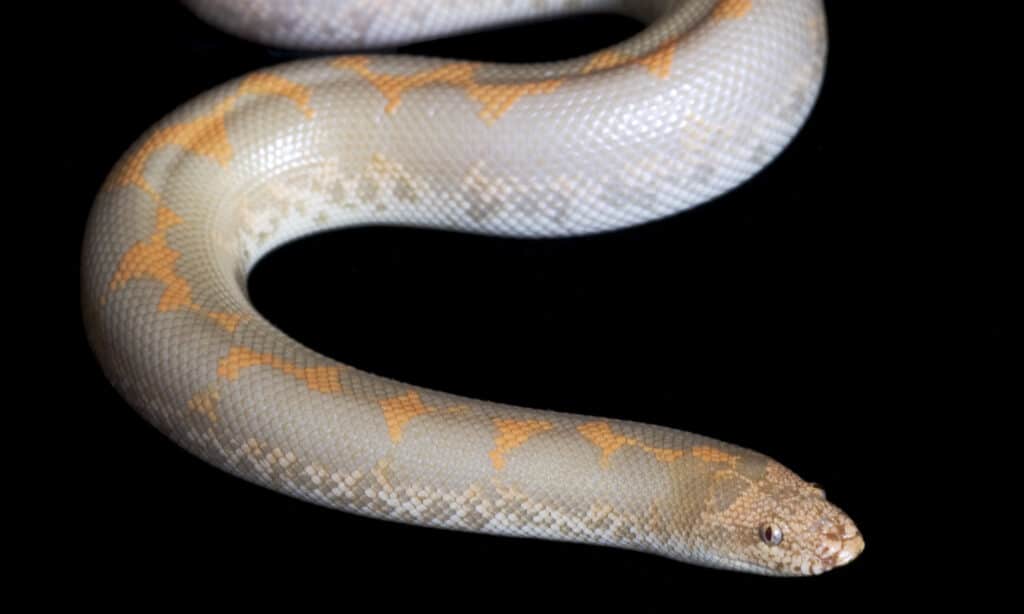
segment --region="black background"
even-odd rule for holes
[[[343,362],[420,385],[505,402],[650,422],[705,434],[762,451],[824,487],[865,533],[868,549],[855,564],[813,580],[778,580],[699,568],[648,555],[589,546],[471,535],[368,520],[292,500],[219,473],[174,447],[135,415],[107,384],[84,339],[76,308],[65,313],[77,381],[58,391],[69,400],[60,415],[65,444],[59,526],[65,539],[50,548],[50,573],[68,572],[75,590],[105,598],[127,584],[149,596],[191,599],[212,588],[259,598],[314,596],[349,610],[361,594],[385,611],[399,604],[474,610],[515,603],[534,609],[626,606],[631,611],[694,609],[717,603],[732,608],[871,607],[883,587],[907,590],[908,558],[919,564],[929,553],[909,548],[923,519],[911,503],[929,495],[907,487],[904,479],[932,457],[915,448],[891,445],[903,433],[939,421],[938,404],[958,402],[943,359],[954,346],[985,362],[1007,343],[997,272],[972,275],[972,300],[957,302],[955,292],[922,299],[925,288],[952,271],[917,217],[921,199],[893,172],[922,146],[908,134],[880,121],[880,40],[851,3],[828,2],[831,52],[820,102],[793,144],[761,174],[722,198],[681,215],[630,230],[570,240],[505,240],[408,229],[359,229],[325,234],[280,249],[259,264],[249,282],[255,304],[270,320],[307,345]],[[58,276],[67,282],[61,304],[77,306],[78,245],[93,195],[120,154],[150,125],[184,101],[232,76],[306,55],[266,48],[232,38],[201,23],[173,1],[147,1],[72,8],[57,30],[62,81],[44,89],[46,100],[66,121],[55,190],[65,207]],[[405,51],[482,60],[533,61],[571,57],[629,36],[640,26],[621,17],[589,16],[418,45]],[[958,249],[991,249],[961,237]],[[947,323],[958,315],[968,323],[954,331]]]

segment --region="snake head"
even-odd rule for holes
[[[826,499],[824,491],[816,485],[806,482],[777,462],[769,460],[760,478],[752,479],[735,472],[727,471],[718,476],[702,518],[703,530],[713,537],[703,547],[716,566],[775,576],[798,576],[817,575],[846,564],[855,559],[864,550],[864,540],[853,521],[841,510]]]

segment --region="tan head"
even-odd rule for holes
[[[848,563],[858,556],[864,548],[864,541],[855,525],[845,513],[826,500],[824,490],[806,481],[773,460],[768,462],[760,479],[751,479],[735,471],[723,471],[715,476],[711,493],[701,514],[702,533],[713,537],[702,543],[700,556],[705,564],[767,575],[788,576],[817,575]]]

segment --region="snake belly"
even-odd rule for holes
[[[366,224],[404,225],[519,237],[568,236],[616,229],[670,215],[718,196],[759,171],[790,141],[812,108],[823,74],[826,45],[825,16],[821,0],[653,0],[393,2],[310,0],[303,2],[189,0],[187,4],[205,19],[239,34],[272,43],[314,48],[392,45],[508,21],[586,9],[619,10],[650,22],[643,32],[620,44],[568,61],[517,66],[393,55],[346,55],[294,62],[251,73],[198,96],[156,124],[125,153],[100,190],[89,218],[82,256],[82,306],[87,335],[105,374],[128,403],[180,446],[222,470],[288,495],[353,513],[409,523],[479,532],[593,543],[642,550],[701,565],[776,575],[817,574],[852,560],[864,546],[856,527],[821,491],[764,455],[698,435],[634,422],[535,410],[469,399],[379,377],[315,353],[282,333],[257,313],[246,297],[245,276],[261,256],[285,242],[323,230]]]

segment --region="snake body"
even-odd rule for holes
[[[202,94],[155,125],[123,156],[99,192],[86,230],[82,267],[82,302],[87,335],[106,375],[127,402],[176,443],[226,472],[301,499],[363,515],[435,527],[602,544],[651,552],[692,563],[772,575],[815,575],[854,559],[864,542],[850,518],[826,500],[824,492],[762,454],[698,435],[634,422],[534,410],[463,398],[372,375],[315,353],[283,334],[255,311],[246,296],[245,276],[262,255],[285,242],[322,230],[366,224],[410,225],[509,236],[563,236],[610,230],[666,216],[713,198],[755,174],[788,143],[811,110],[823,73],[827,38],[821,0],[476,0],[461,2],[282,1],[190,0],[186,4],[207,20],[249,38],[298,47],[376,47],[403,43],[506,21],[589,9],[620,10],[650,23],[641,34],[614,46],[574,60],[516,66],[388,55],[351,55],[300,61],[255,72]]]

